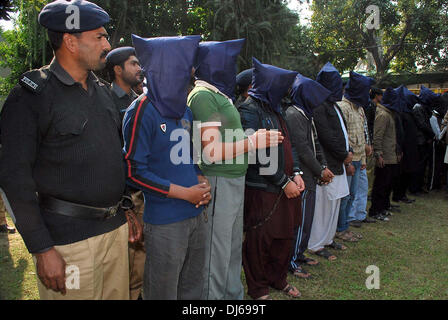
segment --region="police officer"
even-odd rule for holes
[[[126,110],[126,109],[138,96],[133,90],[132,88],[139,85],[143,81],[142,76],[142,71],[139,60],[137,59],[134,47],[121,47],[110,51],[106,58],[106,68],[109,74],[111,81],[111,88],[112,94],[115,104],[119,110],[122,118]]]
[[[109,22],[109,16],[103,9],[92,3],[82,0],[59,0],[46,5],[39,15],[39,23],[48,29],[48,36],[54,52],[54,58],[50,65],[25,73],[8,97],[3,109],[0,122],[2,153],[0,160],[0,186],[6,195],[16,226],[35,262],[38,278],[38,288],[41,299],[129,299],[128,260],[128,239],[135,240],[140,234],[129,233],[124,211],[131,206],[123,196],[125,189],[125,175],[121,149],[120,118],[107,87],[101,83],[92,71],[104,69],[110,46],[104,25]]]
[[[133,47],[121,47],[111,50],[106,57],[106,68],[112,81],[110,88],[115,105],[122,119],[128,107],[138,96],[131,88],[137,86],[143,82],[142,70]],[[143,283],[143,279],[144,267],[146,256],[145,250],[143,242],[139,242],[129,245],[129,262],[130,298],[134,300],[138,299],[141,294]],[[142,192],[136,189],[132,195],[132,199],[135,206],[134,211],[140,224],[143,225],[143,221],[144,201]]]

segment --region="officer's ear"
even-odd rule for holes
[[[115,65],[113,68],[115,75],[118,76],[116,75],[120,76],[122,75],[123,69],[120,65]]]
[[[69,51],[72,53],[73,53],[77,52],[78,48],[78,40],[79,36],[76,34],[74,34],[64,33],[63,38],[63,44],[67,49]]]

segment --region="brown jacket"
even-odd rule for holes
[[[397,147],[397,143],[396,130],[394,116],[393,112],[382,105],[378,103],[377,107],[374,125],[374,136],[373,147],[375,151],[375,156],[377,157],[381,155],[383,158],[385,164],[398,164]]]

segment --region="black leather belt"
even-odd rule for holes
[[[101,208],[83,205],[70,202],[43,195],[39,195],[39,204],[41,208],[49,212],[74,218],[96,220],[106,220],[115,216],[120,212],[132,209],[133,205],[131,197],[123,196],[119,203],[114,206],[106,208]]]

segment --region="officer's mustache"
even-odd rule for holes
[[[105,58],[109,52],[108,50],[104,50],[101,55],[100,58]]]

